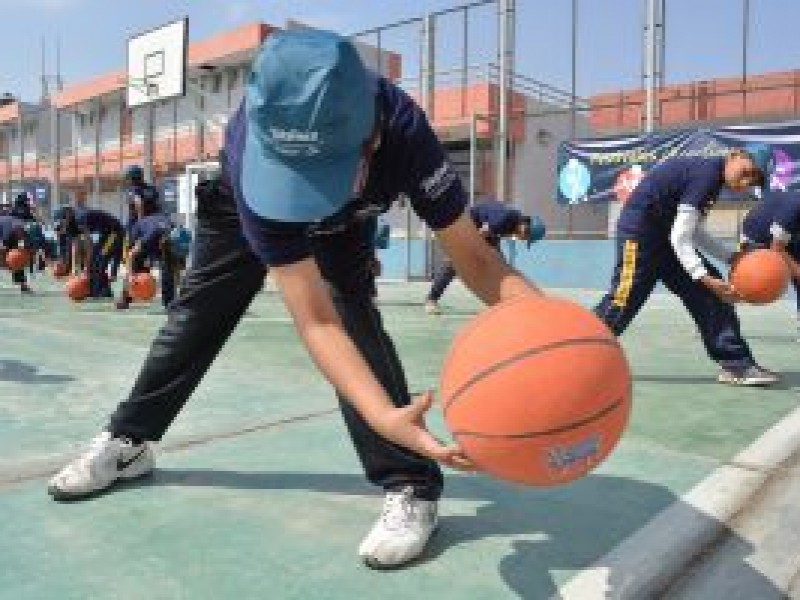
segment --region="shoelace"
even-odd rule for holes
[[[414,491],[414,487],[407,486],[396,492],[390,492],[386,497],[381,518],[386,527],[392,530],[404,529],[416,518]]]

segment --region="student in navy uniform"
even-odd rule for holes
[[[617,261],[610,290],[595,309],[616,335],[621,335],[647,299],[658,281],[679,297],[697,325],[708,355],[722,367],[717,380],[734,385],[769,385],[778,382],[778,375],[757,365],[740,331],[740,324],[732,304],[739,300],[736,292],[698,248],[721,261],[729,264],[734,254],[705,230],[704,221],[723,187],[740,193],[754,186],[763,187],[766,157],[735,148],[724,157],[703,158],[685,157],[668,159],[653,168],[637,186],[623,207],[617,225]]]
[[[798,326],[800,329],[800,192],[786,192],[772,191],[747,214],[742,224],[742,249],[746,251],[757,248],[770,248],[782,254],[790,270],[797,303]]]
[[[59,212],[59,226],[61,231],[72,243],[73,247],[84,242],[89,250],[87,260],[90,283],[90,298],[109,298],[113,297],[110,285],[109,266],[117,262],[122,251],[124,232],[121,222],[111,214],[102,210],[89,208],[77,210],[72,207],[63,207]],[[76,254],[73,248],[73,262]]]
[[[500,253],[499,245],[502,238],[511,237],[526,241],[528,246],[544,237],[545,232],[544,227],[540,219],[524,215],[519,211],[499,201],[487,199],[474,204],[469,208],[470,215],[475,225],[488,243]],[[456,274],[451,262],[446,260],[435,277],[425,302],[425,311],[430,314],[440,314],[438,302]]]
[[[4,254],[9,250],[20,248],[29,248],[29,241],[26,231],[26,222],[18,217],[7,215],[0,215],[0,253]],[[25,294],[33,292],[28,285],[24,267],[23,269],[12,271],[12,281],[20,286],[20,291]]]
[[[161,285],[161,297],[163,305],[167,307],[174,298],[176,282],[175,263],[171,250],[170,234],[172,230],[172,224],[168,216],[162,213],[146,214],[138,218],[130,231],[130,246],[126,259],[126,269],[129,277],[133,274],[145,271],[149,266],[158,265]],[[115,305],[117,309],[128,309],[132,301],[129,294],[126,279],[120,298]]]
[[[138,165],[132,165],[125,170],[124,177],[128,195],[131,202],[136,198],[140,198],[143,203],[156,205],[160,205],[160,195],[157,189],[153,185],[146,182],[143,169]]]
[[[198,227],[192,263],[180,293],[169,309],[168,321],[153,344],[130,397],[119,405],[106,430],[93,441],[91,449],[51,479],[49,493],[59,499],[78,498],[151,471],[155,462],[148,442],[162,438],[262,285],[268,268],[311,354],[338,393],[342,413],[369,481],[385,489],[384,511],[358,550],[366,564],[385,567],[402,565],[420,554],[437,524],[437,503],[444,483],[436,460],[458,468],[473,468],[457,446],[444,446],[426,430],[422,418],[432,399],[428,393],[411,400],[400,363],[371,297],[373,278],[370,262],[374,245],[368,221],[378,211],[387,211],[402,192],[411,198],[414,209],[435,232],[468,287],[489,304],[538,290],[513,271],[483,239],[467,214],[465,192],[421,109],[397,85],[367,73],[352,43],[336,34],[311,30],[272,33],[256,58],[242,105],[229,123],[224,144],[222,179],[198,186]]]
[[[34,273],[34,268],[38,261],[38,251],[41,249],[43,241],[40,234],[40,226],[37,229],[38,221],[34,213],[33,207],[30,198],[26,192],[22,192],[16,195],[9,214],[25,222],[29,240],[31,253],[30,260],[28,267],[30,273]]]

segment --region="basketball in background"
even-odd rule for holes
[[[790,281],[790,272],[788,266],[779,252],[767,249],[757,249],[745,253],[732,266],[729,278],[734,288],[746,302],[757,305],[772,303],[784,295]]]
[[[6,252],[5,259],[5,263],[7,268],[12,271],[17,271],[25,269],[30,262],[30,255],[28,251],[21,249],[11,249]]]
[[[75,302],[80,302],[86,299],[90,293],[90,284],[88,274],[83,273],[69,278],[66,284],[66,293],[71,300]]]
[[[128,289],[128,293],[134,301],[143,302],[149,301],[153,299],[156,293],[157,288],[155,278],[148,272],[140,272],[132,275],[129,280]]]

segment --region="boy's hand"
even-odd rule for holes
[[[732,270],[739,260],[746,254],[747,250],[738,250],[732,254],[728,262],[730,266]]]
[[[452,468],[465,471],[473,471],[477,469],[470,459],[465,456],[460,448],[455,444],[447,446],[443,444],[432,435],[427,429],[424,422],[424,415],[431,407],[433,400],[433,394],[429,391],[414,397],[411,403],[404,407],[391,409],[380,421],[378,432],[389,440],[422,455],[442,463]]]
[[[706,275],[699,280],[716,295],[721,301],[731,304],[737,303],[743,299],[741,297],[732,285],[718,278]]]

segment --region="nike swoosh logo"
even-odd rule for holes
[[[140,457],[145,453],[146,449],[144,445],[140,451],[127,461],[123,461],[122,459],[118,459],[117,464],[117,468],[120,472],[125,469],[136,461]]]

